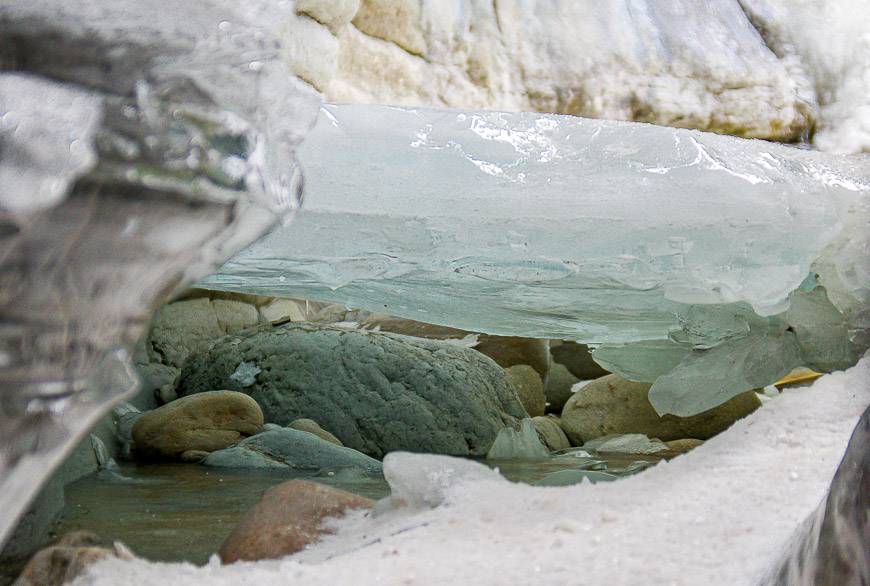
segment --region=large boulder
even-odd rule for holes
[[[324,519],[341,516],[350,510],[372,508],[374,501],[345,491],[304,480],[292,480],[273,487],[267,491],[256,505],[246,512],[239,523],[220,548],[219,555],[224,564],[229,564],[240,560],[251,561],[279,558],[298,552],[324,535],[333,531],[323,525]]]
[[[336,445],[309,432],[269,425],[268,430],[248,438],[231,447],[213,452],[202,461],[205,466],[232,468],[256,468],[310,471],[334,471],[350,469],[367,474],[378,474],[383,470],[380,462],[353,449]]]
[[[583,386],[567,402],[561,415],[561,425],[572,444],[579,445],[598,437],[614,434],[643,434],[666,441],[688,438],[707,439],[721,432],[738,419],[748,415],[762,404],[754,392],[743,393],[715,408],[691,417],[684,418],[671,415],[659,416],[649,402],[647,395],[651,385],[626,380],[616,375],[607,375]]]
[[[397,450],[458,455],[485,455],[500,430],[526,414],[504,373],[493,361],[471,350],[446,343],[391,334],[287,323],[279,327],[247,331],[215,341],[207,350],[188,357],[179,382],[179,395],[189,395],[216,388],[227,388],[247,393],[259,403],[268,422],[284,425],[302,417],[316,420],[349,447],[375,457]]]
[[[222,390],[206,392],[182,398],[142,415],[133,426],[132,435],[134,449],[139,456],[178,459],[182,453],[192,450],[197,450],[209,452],[222,449],[234,444],[243,438],[260,432],[264,422],[263,415],[258,403],[243,393]]]

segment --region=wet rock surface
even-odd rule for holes
[[[246,394],[230,391],[210,391],[178,399],[142,415],[133,426],[132,434],[134,449],[138,457],[179,459],[185,452],[196,451],[210,452],[225,448],[238,442],[245,437],[258,433],[263,427],[263,414],[258,404]]]
[[[460,455],[485,455],[501,428],[527,415],[501,368],[478,352],[446,343],[384,333],[287,324],[280,327],[245,332],[213,342],[209,350],[191,356],[182,371],[178,393],[186,396],[215,388],[227,388],[247,393],[261,405],[266,421],[283,425],[300,418],[312,418],[333,434],[345,445],[377,458],[394,449]],[[260,372],[245,381],[232,377],[244,365],[254,365]]]
[[[226,468],[245,468],[305,470],[319,472],[353,469],[362,473],[375,474],[379,473],[382,467],[380,462],[356,450],[334,444],[306,431],[269,426],[266,431],[243,440],[234,446],[213,452],[203,459],[202,463],[207,466]]]
[[[219,555],[224,564],[243,560],[250,561],[278,558],[300,551],[332,531],[323,523],[326,518],[339,517],[351,510],[372,508],[374,501],[345,491],[302,480],[292,480],[269,489],[258,503],[248,511],[220,548]]]
[[[626,380],[616,375],[608,375],[583,386],[566,403],[561,416],[561,426],[574,446],[605,435],[639,433],[665,441],[688,438],[707,439],[724,430],[736,420],[749,414],[760,406],[760,401],[754,392],[744,393],[715,408],[695,416],[683,418],[671,415],[659,416],[646,398],[651,385]]]

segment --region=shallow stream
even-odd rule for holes
[[[332,476],[319,476],[296,473],[212,468],[194,464],[122,464],[116,471],[104,471],[82,479],[66,487],[66,508],[56,535],[76,530],[92,531],[106,541],[122,541],[138,555],[154,561],[186,561],[202,565],[214,554],[245,512],[258,501],[263,492],[272,486],[293,478],[306,478],[375,499],[387,496],[390,489],[383,478],[338,473]],[[653,462],[660,459],[652,456],[614,456],[590,458],[554,458],[544,461],[503,461],[489,463],[511,481],[533,483],[550,473],[568,469],[604,469],[617,476],[632,473],[626,469],[635,461]]]

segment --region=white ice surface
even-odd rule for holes
[[[821,503],[853,428],[870,399],[870,356],[850,370],[825,376],[810,387],[788,390],[727,431],[687,454],[637,475],[611,483],[545,488],[515,484],[483,475],[464,483],[455,479],[445,486],[442,504],[434,508],[400,509],[373,517],[353,516],[340,523],[340,532],[313,548],[285,560],[197,568],[191,565],[112,560],[98,564],[90,575],[75,582],[78,586],[151,585],[202,586],[312,584],[396,585],[465,584],[483,585],[526,584],[728,586],[752,585],[780,553],[795,529]],[[443,457],[407,455],[393,459],[392,467],[409,476],[425,474],[436,464],[443,466]],[[415,486],[411,478],[403,478],[403,487]]]

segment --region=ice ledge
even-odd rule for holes
[[[838,157],[781,145],[686,130],[531,113],[473,112],[376,106],[331,105],[323,107],[319,123],[299,152],[307,176],[306,206],[296,221],[241,253],[202,283],[203,287],[333,301],[418,320],[496,334],[572,339],[593,344],[638,344],[672,344],[676,366],[686,357],[691,373],[702,367],[725,382],[697,401],[686,387],[667,390],[656,405],[661,411],[686,414],[707,408],[799,362],[847,367],[867,346],[868,259],[863,252],[870,243],[870,156]],[[623,373],[630,363],[611,358],[610,366]],[[798,311],[789,308],[797,297],[812,296]],[[798,329],[818,316],[826,327]],[[733,352],[746,357],[736,366],[729,359]],[[670,371],[657,369],[652,380]]]

